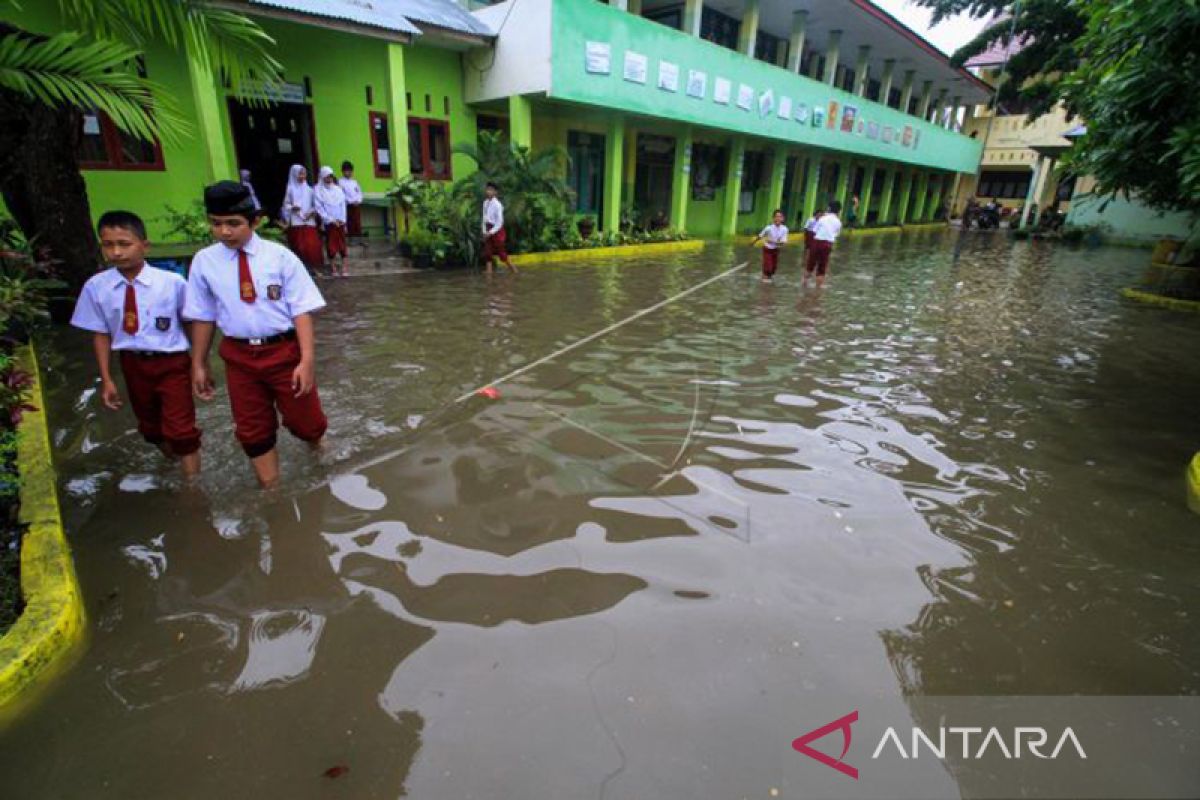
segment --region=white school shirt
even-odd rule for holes
[[[311,216],[315,210],[314,203],[315,190],[310,186],[297,184],[293,181],[289,181],[286,189],[281,215],[289,226],[317,226],[317,221]],[[299,206],[298,212],[292,209],[293,205]]]
[[[111,349],[165,352],[186,352],[190,347],[183,328],[181,312],[184,306],[187,283],[180,275],[145,264],[133,282],[140,327],[136,334],[125,333],[123,324],[126,287],[129,283],[116,268],[109,268],[91,277],[85,284],[76,305],[70,324],[75,327],[96,333],[108,334],[112,339]]]
[[[347,201],[344,193],[339,186],[329,187],[323,185],[318,189],[314,191],[314,206],[322,223],[327,226],[332,222],[340,222],[344,224],[347,222]]]
[[[809,218],[805,224],[804,228],[806,232],[811,232],[815,231],[818,219],[814,216]]]
[[[785,225],[778,225],[772,224],[767,226],[760,232],[759,237],[765,239],[765,247],[772,250],[777,249],[779,245],[787,243],[789,230]]]
[[[830,213],[826,213],[818,220],[814,229],[814,238],[820,241],[835,242],[842,229],[842,223],[836,214]]]
[[[198,252],[192,261],[183,316],[188,321],[214,322],[226,336],[242,339],[263,338],[283,333],[293,328],[295,316],[322,310],[326,304],[310,275],[298,258],[287,248],[254,235],[245,247],[256,294],[255,302],[247,303],[241,300],[237,251],[218,242]]]
[[[485,235],[497,233],[502,229],[504,224],[503,207],[498,198],[491,198],[485,200],[483,204],[483,223],[482,230]]]
[[[363,192],[358,182],[353,178],[348,178],[342,177],[338,179],[338,184],[345,195],[347,204],[353,205],[362,204],[364,197]]]

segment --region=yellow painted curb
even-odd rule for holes
[[[939,229],[944,229],[948,227],[948,223],[944,222],[930,222],[926,223],[921,223],[905,224],[901,227],[904,232],[915,231],[923,231]]]
[[[85,635],[85,613],[80,589],[62,524],[44,402],[36,357],[32,347],[24,347],[19,354],[20,363],[33,375],[32,403],[38,410],[25,412],[19,429],[18,460],[21,480],[20,521],[28,526],[23,539],[21,557],[21,584],[26,605],[19,619],[0,641],[0,715],[7,716],[30,699],[29,691],[69,663],[68,656],[78,652]]]
[[[1200,312],[1200,301],[1195,301],[1169,297],[1131,288],[1125,288],[1120,292],[1125,298],[1149,305],[1153,305],[1173,311]]]
[[[861,228],[849,228],[844,231],[843,235],[858,237],[859,236],[881,234],[901,233],[904,229],[899,226],[883,226],[885,227]]]
[[[1189,508],[1196,513],[1200,515],[1200,451],[1193,458],[1187,471],[1188,499]]]
[[[704,247],[705,241],[697,238],[685,240],[569,250],[563,250],[535,253],[515,254],[511,256],[512,263],[518,266],[572,260],[659,254],[657,253],[700,250]]]

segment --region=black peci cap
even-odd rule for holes
[[[251,219],[258,214],[249,188],[239,182],[225,180],[215,183],[205,188],[204,195],[204,203],[207,213],[217,215],[244,215]]]

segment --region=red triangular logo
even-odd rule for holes
[[[857,769],[843,761],[850,746],[852,736],[851,725],[858,720],[858,711],[856,710],[849,714],[811,731],[796,739],[792,742],[792,746],[795,750],[856,780],[860,774]],[[809,744],[839,729],[843,735],[843,744],[841,752],[837,759],[812,748]]]

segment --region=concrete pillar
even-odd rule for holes
[[[606,147],[605,170],[603,187],[602,228],[607,231],[619,231],[622,199],[622,187],[625,135],[625,118],[621,113],[611,113],[606,134]]]
[[[829,32],[826,53],[825,73],[822,81],[833,86],[836,80],[841,38],[842,34],[842,30],[833,30]]]
[[[932,120],[935,124],[940,125],[944,124],[942,118],[944,113],[945,99],[948,91],[944,88],[938,91],[933,107],[933,115]]]
[[[801,70],[804,46],[805,45],[808,10],[798,10],[793,13],[791,34],[789,42],[789,54],[788,69],[793,72],[799,74]]]
[[[608,0],[608,3],[612,6],[619,9],[619,10],[626,11],[628,10],[627,4],[627,0]]]
[[[870,46],[859,46],[855,69],[855,81],[854,94],[865,98],[868,84],[869,58],[871,49]]]
[[[759,0],[745,0],[744,10],[739,33],[738,51],[752,58],[754,57],[760,16]]]
[[[962,103],[961,95],[957,95],[952,98],[949,117],[947,124],[947,129],[952,130],[957,130],[958,126],[958,117],[960,108]]]
[[[899,109],[906,114],[908,113],[908,108],[911,103],[914,85],[915,70],[906,70],[902,85]]]
[[[903,168],[898,176],[899,186],[899,194],[896,201],[897,205],[896,211],[894,215],[897,224],[903,225],[908,222],[908,213],[914,176],[912,172],[907,168]]]
[[[889,223],[891,219],[893,193],[897,176],[897,170],[889,167],[885,167],[885,171],[884,180],[881,189],[878,220],[881,225]]]
[[[923,170],[918,173],[915,204],[913,209],[912,218],[914,223],[924,222],[925,217],[925,211],[927,203],[929,180],[929,173]]]
[[[933,81],[925,81],[922,85],[922,90],[917,110],[916,115],[922,119],[928,119],[930,106],[932,98],[932,91]]]
[[[864,170],[864,174],[862,191],[860,195],[860,205],[858,213],[860,225],[866,225],[868,221],[873,198],[873,188],[876,170],[876,165],[872,162],[867,164]]]
[[[622,190],[623,205],[626,200],[632,202],[634,198],[636,175],[637,149],[637,131],[627,123],[625,130],[625,141],[623,149]]]
[[[786,69],[788,64],[788,41],[781,41],[776,51],[775,65]]]
[[[808,76],[814,80],[821,80],[821,73],[819,68],[820,62],[824,54],[818,51],[812,51],[810,54],[810,59],[809,72]]]
[[[642,12],[642,0],[627,0],[627,8],[628,12],[637,16],[641,16]]]
[[[703,4],[703,0],[685,0],[683,23],[683,32],[695,37],[700,37]]]
[[[512,95],[508,98],[510,141],[513,145],[528,148],[532,148],[532,106],[529,98],[521,95]]]
[[[816,210],[820,201],[818,196],[820,180],[820,172],[821,160],[819,155],[815,152],[810,151],[807,155],[807,176],[803,190],[803,197],[800,215],[805,221]]]
[[[786,175],[786,167],[788,156],[788,148],[783,145],[776,145],[772,151],[772,169],[767,200],[767,207],[766,212],[770,214],[783,205],[784,184]]]
[[[691,194],[691,158],[693,142],[693,133],[691,127],[686,127],[677,137],[675,146],[670,223],[673,228],[686,231],[688,202]]]
[[[1023,207],[1020,222],[1020,228],[1026,228],[1029,223],[1029,219],[1032,205],[1035,203],[1038,196],[1037,189],[1038,184],[1044,171],[1044,164],[1047,159],[1043,156],[1038,156],[1031,178],[1029,186]]]
[[[390,42],[387,46],[386,98],[389,123],[392,169],[392,178],[399,178],[410,174],[409,145],[407,110],[407,95],[404,56],[405,46]]]
[[[739,203],[740,199],[744,157],[746,148],[745,138],[740,136],[733,136],[730,143],[725,186],[724,204],[722,213],[720,233],[723,238],[731,238],[736,234]]]
[[[834,197],[841,205],[843,210],[842,215],[844,218],[848,205],[848,201],[851,184],[851,177],[855,169],[855,165],[852,159],[846,158],[840,162],[839,168],[839,172],[836,185],[834,189]]]
[[[220,105],[222,98],[208,60],[199,58],[188,51],[187,62],[193,99],[197,110],[199,136],[203,147],[206,183],[236,179],[238,173],[231,149],[228,145],[222,122]],[[400,107],[402,115],[391,127],[402,127],[407,133],[407,126],[403,112],[405,107],[402,103]],[[401,164],[407,166],[407,145]]]
[[[934,221],[943,221],[937,216],[940,207],[947,183],[947,175],[941,174],[934,174],[932,192],[929,203],[928,218]]]
[[[889,99],[892,87],[895,63],[894,58],[885,60],[880,83],[880,92],[878,102],[886,106],[890,105]]]

